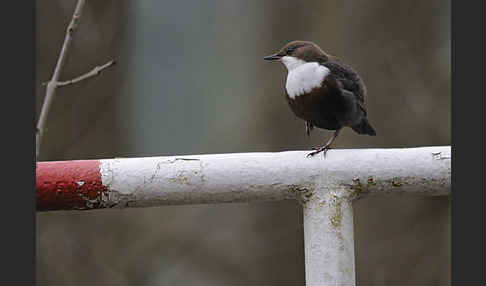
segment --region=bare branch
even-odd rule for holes
[[[61,87],[76,83],[89,78],[97,75],[102,71],[107,68],[116,64],[116,60],[111,60],[111,61],[101,66],[97,66],[87,73],[84,74],[73,79],[66,81],[58,82],[56,83],[57,87]],[[49,82],[45,82],[41,84],[44,85],[48,85]]]
[[[65,63],[67,52],[70,46],[72,41],[72,37],[78,26],[78,22],[80,18],[86,1],[84,0],[78,0],[75,10],[70,23],[67,29],[66,34],[64,41],[56,67],[53,75],[50,81],[47,85],[46,94],[39,118],[37,126],[36,135],[36,157],[37,159],[40,149],[40,147],[45,127],[47,116],[54,96],[56,91],[57,86],[57,82],[59,78]]]

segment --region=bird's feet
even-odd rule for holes
[[[310,133],[314,127],[312,124],[306,121],[305,123],[306,133],[308,137],[310,137]]]
[[[326,146],[318,147],[314,147],[312,148],[314,151],[308,154],[307,157],[312,157],[317,154],[323,152],[324,158],[326,155],[327,151],[331,149],[329,145],[324,145]]]

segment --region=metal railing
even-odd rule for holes
[[[289,199],[297,199],[303,204],[305,252],[306,285],[355,285],[355,274],[352,201],[364,196],[385,195],[443,196],[451,194],[451,146],[395,149],[359,149],[331,150],[325,157],[306,158],[306,152],[298,151],[271,153],[245,153],[91,160],[44,162],[37,163],[36,183],[37,211],[80,209],[141,207],[148,206],[235,202],[274,201]]]

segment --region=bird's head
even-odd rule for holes
[[[308,41],[292,41],[283,46],[277,53],[264,57],[264,60],[273,61],[280,61],[286,66],[289,71],[299,66],[308,62],[320,62],[320,63],[328,61],[332,56],[327,54],[318,46],[312,42]]]

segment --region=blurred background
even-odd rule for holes
[[[118,63],[96,77],[58,90],[49,114],[39,161],[237,152],[304,150],[322,143],[331,135],[331,131],[315,130],[310,139],[305,136],[304,122],[293,115],[284,98],[285,69],[283,65],[265,62],[262,58],[292,40],[312,40],[328,52],[343,59],[360,73],[368,88],[366,104],[370,121],[377,131],[376,137],[358,135],[345,128],[333,147],[341,148],[419,147],[451,144],[450,1],[407,1],[363,0],[353,1],[293,0],[141,1],[87,1],[61,80],[71,79],[113,59]],[[55,212],[38,213],[36,229],[36,277],[38,285],[303,285],[305,280],[301,207],[295,202],[177,206],[138,209]],[[441,198],[366,198],[354,203],[357,285],[450,285],[450,199]],[[67,28],[77,0],[38,0],[36,15],[36,109],[38,118],[45,93],[43,83],[51,78]]]

